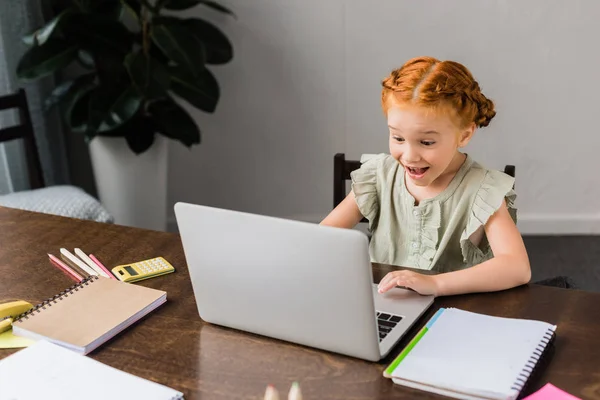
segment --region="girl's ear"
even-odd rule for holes
[[[476,127],[475,123],[472,123],[460,133],[458,139],[458,147],[461,148],[466,146],[469,142],[473,136],[476,129]]]

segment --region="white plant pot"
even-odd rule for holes
[[[97,136],[90,143],[90,155],[100,201],[114,217],[117,224],[162,231],[166,231],[167,175],[167,163],[168,139],[161,135],[157,134],[153,145],[140,155],[136,155],[128,146],[125,139],[120,137],[109,137]]]

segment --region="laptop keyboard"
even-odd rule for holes
[[[402,317],[395,315],[390,314],[377,311],[377,318],[379,337],[380,343],[387,335],[402,319]]]

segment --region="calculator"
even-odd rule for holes
[[[124,282],[134,282],[174,272],[175,270],[171,264],[162,257],[154,258],[129,264],[120,265],[113,268],[112,269],[113,274],[120,280]]]

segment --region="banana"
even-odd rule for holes
[[[12,320],[16,317],[34,307],[32,304],[28,302],[20,300],[16,300],[0,304],[0,333],[5,331],[11,328]]]
[[[5,317],[7,318],[0,320],[0,333],[1,333],[10,329],[13,319],[9,317]]]

